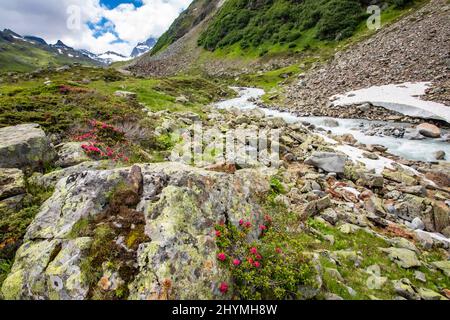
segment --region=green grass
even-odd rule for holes
[[[403,269],[388,259],[388,255],[378,249],[390,247],[389,243],[363,230],[358,231],[353,234],[344,234],[332,227],[327,226],[311,219],[308,223],[325,235],[332,235],[335,239],[333,246],[325,241],[321,241],[320,245],[311,247],[311,249],[319,250],[321,249],[333,251],[340,250],[349,250],[360,252],[363,259],[360,266],[356,267],[352,261],[343,261],[342,265],[337,266],[326,258],[322,257],[321,262],[324,267],[335,268],[339,271],[345,281],[345,285],[354,289],[357,293],[356,297],[351,296],[344,285],[335,279],[325,276],[325,288],[334,293],[340,295],[345,299],[369,299],[370,295],[382,299],[391,299],[396,296],[393,286],[389,280],[382,289],[369,289],[367,286],[367,279],[371,276],[364,271],[371,265],[378,264],[381,268],[381,276],[386,277],[390,280],[398,280],[402,278],[408,278],[416,287],[424,287],[439,292],[444,288],[448,288],[450,284],[450,279],[441,273],[434,273],[425,267],[420,267],[416,269]],[[430,253],[422,252],[421,256],[421,260],[428,262],[437,261],[445,259],[445,253],[438,251],[434,251]],[[414,278],[414,270],[419,270],[425,274],[427,279],[427,283],[422,283]],[[305,241],[308,243],[314,243],[313,237]]]

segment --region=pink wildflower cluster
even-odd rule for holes
[[[91,127],[90,131],[81,135],[74,137],[75,141],[80,141],[87,142],[81,146],[88,156],[98,160],[103,159],[110,159],[114,161],[121,161],[128,162],[129,159],[120,149],[128,144],[124,140],[124,133],[113,126],[96,120],[91,120],[89,123]]]

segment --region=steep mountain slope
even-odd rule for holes
[[[175,20],[168,30],[159,39],[152,50],[151,54],[153,55],[167,47],[185,35],[212,13],[215,11],[218,5],[224,2],[224,0],[194,0],[187,10],[181,13],[179,17]]]
[[[195,61],[197,61],[203,50],[197,44],[200,33],[205,29],[210,18],[214,15],[224,2],[223,0],[214,0],[210,1],[200,0],[195,0],[174,22],[167,32],[161,36],[152,51],[135,60],[135,61],[126,68],[136,74],[142,74],[158,76],[167,75],[172,75],[190,69]]]
[[[325,49],[334,50],[335,46],[365,28],[366,9],[369,4],[379,4],[392,16],[398,15],[411,3],[420,1],[406,0],[402,1],[394,0],[385,1],[349,0],[318,1],[314,0],[299,1],[277,0],[249,1],[236,0],[212,1],[207,4],[203,1],[197,0],[180,16],[160,39],[151,53],[136,61],[131,69],[134,73],[142,73],[151,75],[170,74],[201,69],[209,74],[220,75],[224,73],[235,75],[273,69],[291,65],[306,56],[315,56],[317,51]]]
[[[0,31],[0,71],[30,71],[42,67],[63,65],[77,63],[93,66],[98,65],[102,65],[102,63],[96,61],[79,51],[67,46],[59,40],[55,45],[49,45],[42,39],[35,37],[23,37],[10,30]]]

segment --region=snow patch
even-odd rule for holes
[[[370,103],[376,106],[380,106],[409,116],[424,118],[443,120],[450,123],[450,107],[436,102],[421,100],[418,96],[423,96],[431,84],[430,82],[408,82],[401,84],[392,84],[381,86],[375,86],[364,89],[352,91],[342,95],[336,95],[331,98],[334,106],[346,106],[354,104]]]

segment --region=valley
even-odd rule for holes
[[[450,300],[450,3],[446,0],[374,1],[383,8],[380,31],[366,29],[368,0],[294,1],[194,0],[161,37],[138,44],[129,58],[109,60],[111,52],[98,56],[68,47],[61,42],[54,45],[5,30],[0,35],[0,299],[12,300]]]

